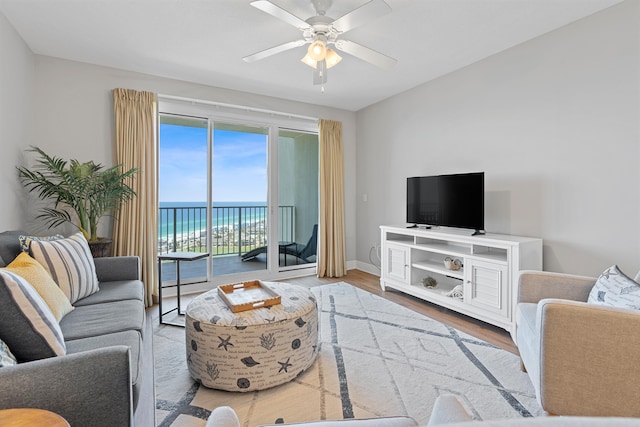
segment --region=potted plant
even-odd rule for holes
[[[104,251],[104,241],[110,244],[110,240],[97,237],[98,223],[102,217],[109,214],[114,216],[121,205],[137,195],[128,183],[138,171],[135,167],[125,172],[121,164],[105,169],[102,164],[97,164],[92,161],[82,163],[74,159],[67,161],[54,156],[50,156],[38,147],[32,147],[29,151],[35,152],[39,155],[33,168],[17,167],[19,175],[24,186],[31,192],[37,192],[40,199],[54,202],[52,207],[44,208],[37,218],[43,220],[51,228],[68,222],[76,227],[82,232],[92,248],[95,256],[94,248],[99,248]]]

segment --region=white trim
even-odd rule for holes
[[[258,126],[270,125],[297,130],[314,132],[318,132],[318,118],[252,107],[175,96],[158,94],[158,113],[181,114],[190,116],[215,119],[216,121],[227,120],[239,121],[245,124],[252,122]]]

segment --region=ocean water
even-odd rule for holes
[[[158,221],[158,233],[160,240],[173,237],[175,224],[175,234],[182,237],[187,236],[199,237],[201,233],[206,232],[206,202],[160,202],[160,206]],[[213,230],[243,225],[263,221],[266,217],[266,202],[213,202],[212,225]]]

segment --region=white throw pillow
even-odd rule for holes
[[[94,293],[99,290],[94,261],[88,243],[82,233],[77,233],[67,238],[48,241],[40,241],[32,240],[30,247],[32,257],[37,261],[47,270],[69,300],[71,304]]]
[[[627,276],[619,269],[616,264],[606,270],[599,276],[590,293],[588,299],[589,303],[597,304],[614,307],[640,310],[640,284],[639,284]]]
[[[14,366],[18,363],[15,357],[11,352],[8,346],[0,339],[0,367]]]

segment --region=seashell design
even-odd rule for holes
[[[306,323],[302,318],[298,318],[299,319],[296,319],[295,323],[299,328],[303,327]]]
[[[249,357],[242,358],[241,361],[244,365],[248,367],[252,367],[260,364],[260,362],[255,361],[252,356],[247,356]]]
[[[199,321],[194,321],[193,324],[194,329],[198,332],[203,332],[202,328],[201,327],[201,322]]]
[[[250,387],[250,383],[249,379],[245,378],[239,378],[237,381],[237,386],[241,389],[245,389]]]

